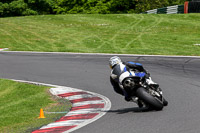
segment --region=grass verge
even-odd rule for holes
[[[154,15],[146,14],[109,14],[105,15],[93,14],[70,14],[66,15],[50,15],[32,16],[20,17],[0,18],[0,48],[8,48],[12,51],[25,51],[70,52],[109,53],[132,54],[142,54],[171,55],[195,55],[200,56],[200,46],[195,44],[200,44],[200,27],[199,22],[200,14],[152,14]]]
[[[43,125],[53,122],[58,119],[62,116],[66,114],[67,113],[44,113],[46,118],[42,119],[38,119],[40,111],[40,108],[43,108],[45,112],[68,112],[71,107],[71,103],[69,103],[69,101],[55,97],[51,96],[49,92],[48,93],[49,87],[43,86],[38,86],[30,84],[16,82],[8,80],[2,79],[0,79],[0,120],[1,118],[0,125],[0,132],[5,133],[25,133],[30,132],[37,129]]]

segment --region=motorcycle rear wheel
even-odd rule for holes
[[[140,100],[141,99],[142,100],[148,105],[152,108],[156,110],[162,110],[163,108],[163,104],[160,100],[155,97],[154,97],[148,93],[146,89],[142,87],[139,87],[136,92],[136,93]]]

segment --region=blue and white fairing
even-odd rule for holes
[[[116,65],[111,72],[111,76],[114,80],[120,84],[122,84],[122,82],[125,78],[130,77],[136,77],[134,76],[139,77],[144,77],[146,74],[143,72],[137,72],[137,73],[133,71],[129,70],[128,69],[123,63],[119,63],[121,64]]]

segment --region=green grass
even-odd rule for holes
[[[45,119],[38,119],[40,112],[40,108],[44,108],[44,111],[53,112],[57,112],[68,111],[71,106],[69,102],[65,100],[52,98],[52,97],[48,92],[49,87],[43,86],[39,86],[28,84],[11,81],[3,79],[0,79],[0,132],[3,133],[23,133],[30,132],[33,130],[37,129],[43,125],[47,124],[54,121],[62,116],[66,114],[49,114],[45,113]]]
[[[22,17],[0,18],[0,48],[8,48],[12,51],[45,51],[49,52],[53,51],[58,52],[70,52],[109,53],[132,54],[140,54],[173,55],[200,55],[200,46],[196,46],[193,44],[200,44],[200,14],[178,14],[170,15],[164,14],[160,15],[154,14],[155,15],[139,14],[117,14],[113,15],[111,14],[107,15],[89,14],[70,14],[68,15],[54,15],[32,16]]]

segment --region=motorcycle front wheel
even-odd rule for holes
[[[146,104],[152,108],[156,110],[162,110],[163,108],[163,104],[158,98],[154,97],[148,93],[146,89],[142,87],[139,87],[136,92],[136,94],[139,98],[140,99],[144,101],[145,103]]]

